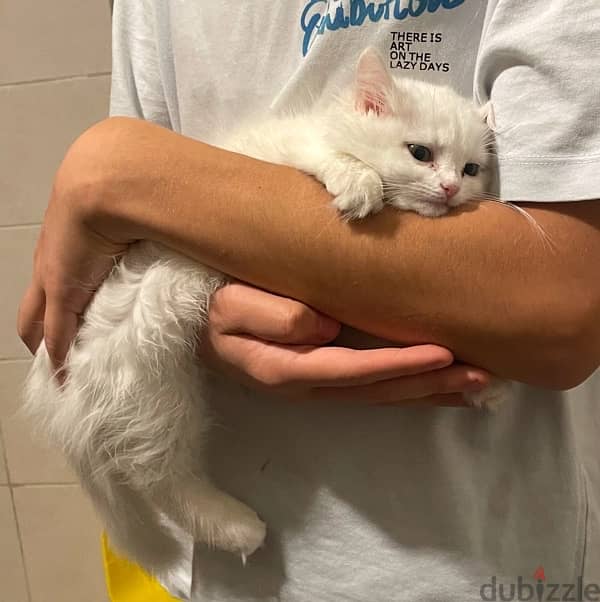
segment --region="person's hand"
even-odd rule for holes
[[[98,286],[104,279],[114,264],[115,258],[127,249],[127,241],[110,240],[99,233],[87,223],[84,208],[91,195],[97,194],[98,189],[93,186],[94,174],[90,167],[90,154],[81,146],[86,144],[85,140],[74,145],[65,158],[56,175],[51,196],[35,251],[32,279],[20,303],[17,321],[17,331],[29,350],[34,354],[43,338],[55,369],[60,369],[79,326],[80,318]]]
[[[19,335],[31,352],[35,353],[43,338],[54,368],[60,369],[79,326],[80,319],[94,292],[113,266],[115,259],[126,247],[101,238],[95,233],[90,231],[68,211],[68,203],[56,194],[52,198],[36,245],[32,279],[20,303],[17,321],[17,328]]]
[[[200,355],[207,364],[254,388],[285,394],[288,398],[333,400],[379,404],[394,404],[417,400],[426,404],[468,406],[461,393],[481,389],[490,381],[486,371],[454,363],[452,353],[445,348],[433,345],[361,350],[325,345],[336,339],[341,324],[299,302],[236,282],[219,289],[211,298],[208,323],[201,336]]]

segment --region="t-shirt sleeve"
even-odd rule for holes
[[[171,128],[168,108],[164,93],[158,49],[158,41],[156,33],[156,13],[154,3],[150,0],[116,0],[114,7],[112,36],[113,50],[110,112],[110,116],[126,116],[140,118]]]
[[[498,156],[500,197],[509,201],[568,201],[600,199],[600,86],[598,82],[598,67],[600,63],[600,0],[579,0],[572,2],[561,0],[528,1],[518,0],[490,0],[475,72],[475,98],[482,104],[491,99],[495,117],[495,130]]]

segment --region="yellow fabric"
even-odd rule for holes
[[[106,534],[102,534],[103,563],[110,602],[179,602],[176,598],[172,597],[155,579],[146,573],[137,565],[115,554],[110,547]]]

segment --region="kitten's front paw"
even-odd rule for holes
[[[381,178],[374,170],[368,169],[359,174],[355,173],[345,174],[336,178],[333,182],[327,183],[327,190],[337,196],[333,201],[334,207],[342,214],[344,218],[350,220],[361,219],[371,214],[379,212],[383,207],[383,188]]]
[[[466,393],[465,397],[469,403],[475,407],[484,409],[494,412],[505,401],[511,397],[512,389],[511,383],[504,380],[494,379],[487,388],[481,391],[473,393]]]

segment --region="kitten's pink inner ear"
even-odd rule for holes
[[[387,71],[382,59],[373,48],[368,48],[360,56],[356,70],[355,93],[355,105],[357,110],[363,113],[373,112],[379,115],[391,114],[390,98],[393,87],[393,81]]]

